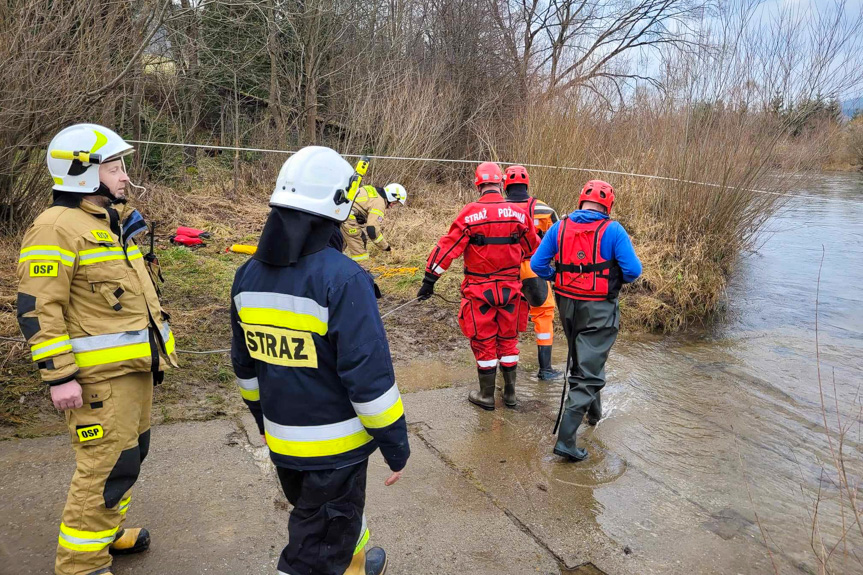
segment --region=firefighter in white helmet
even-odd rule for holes
[[[131,491],[150,444],[150,416],[154,384],[159,384],[168,365],[176,365],[173,336],[142,255],[133,238],[147,227],[140,215],[126,205],[125,186],[129,181],[122,158],[135,150],[112,130],[93,124],[78,124],[62,130],[50,143],[46,160],[53,180],[53,205],[37,217],[24,236],[17,269],[19,283],[17,310],[18,322],[43,381],[49,386],[54,407],[64,412],[77,463],[60,524],[55,571],[58,575],[110,574],[113,554],[135,553],[148,548],[150,540],[147,529],[123,527],[131,500]]]
[[[351,215],[354,169],[334,150],[313,145],[297,152],[283,165],[270,201],[271,210],[254,256],[236,272],[231,295],[232,361],[240,391],[267,443],[283,489],[293,507],[289,524],[289,540],[278,561],[278,572],[287,575],[381,575],[386,569],[386,553],[380,548],[365,549],[369,536],[364,513],[368,457],[379,448],[392,473],[386,484],[396,483],[410,455],[403,405],[395,380],[389,348],[369,274],[343,254],[339,225]]]
[[[383,226],[386,210],[392,207],[405,205],[407,193],[404,187],[397,183],[391,183],[383,188],[375,187],[370,185],[362,186],[358,192],[349,217],[341,226],[341,231],[345,242],[347,255],[366,269],[368,267],[369,253],[366,245],[370,240],[379,250],[390,251],[391,247],[385,238],[383,232]]]

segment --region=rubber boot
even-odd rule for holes
[[[367,551],[363,550],[353,556],[352,561],[344,575],[384,575],[387,569],[387,556],[385,551],[379,547],[373,547]]]
[[[596,426],[602,417],[602,411],[600,394],[601,393],[597,392],[594,401],[590,405],[588,409],[587,414],[588,424],[592,426]]]
[[[486,410],[495,410],[494,392],[495,388],[496,370],[491,370],[487,372],[479,371],[478,376],[480,388],[479,391],[474,390],[469,393],[469,401],[474,404]]]
[[[113,555],[125,555],[139,553],[148,549],[150,545],[150,534],[146,529],[141,528],[122,529],[116,536],[114,540],[109,547],[109,553]]]
[[[513,408],[517,406],[516,390],[517,368],[518,367],[514,366],[510,368],[501,368],[504,381],[504,388],[503,399],[506,407]]]
[[[559,430],[558,439],[553,450],[554,454],[565,458],[571,461],[584,461],[588,456],[587,450],[577,447],[576,443],[576,439],[578,428],[584,417],[584,410],[565,410],[562,417]]]
[[[538,346],[538,353],[539,369],[536,377],[541,381],[548,381],[556,379],[562,376],[562,372],[555,370],[551,365],[552,346]]]

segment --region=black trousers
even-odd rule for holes
[[[301,471],[277,467],[278,476],[287,499],[294,507],[289,518],[289,543],[282,551],[278,564],[278,573],[289,575],[343,575],[350,564],[364,530],[363,514],[364,510],[368,460],[342,469],[311,471]]]

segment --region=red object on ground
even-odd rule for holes
[[[170,238],[171,243],[187,246],[191,246],[204,245],[203,241],[198,237],[190,237],[182,235],[175,235]]]
[[[209,232],[191,227],[179,226],[174,234],[179,237],[182,236],[190,238],[201,238],[208,239],[210,236]]]

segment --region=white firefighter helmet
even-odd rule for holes
[[[59,132],[52,140],[48,147],[46,160],[48,168],[54,182],[53,189],[60,191],[87,194],[93,194],[100,188],[99,164],[119,159],[134,152],[134,148],[112,130],[96,124],[75,124]]]
[[[390,183],[384,188],[386,199],[389,203],[396,202],[400,202],[403,206],[406,202],[407,194],[406,189],[401,185],[397,183]]]
[[[321,146],[308,146],[300,150],[289,158],[282,166],[269,205],[288,208],[314,214],[340,222],[345,221],[350,215],[353,202],[346,197],[355,169],[333,149]]]

